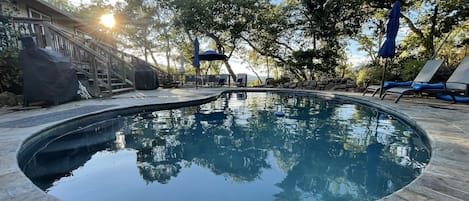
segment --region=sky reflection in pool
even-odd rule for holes
[[[388,115],[364,106],[297,95],[272,93],[233,93],[203,105],[170,110],[143,113],[96,123],[94,127],[78,130],[53,142],[36,155],[32,162],[22,165],[23,171],[41,188],[62,200],[262,200],[374,200],[398,190],[418,176],[429,160],[429,151],[421,137],[411,128]],[[286,117],[275,117],[275,111],[284,111]]]

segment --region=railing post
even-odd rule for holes
[[[109,96],[112,96],[112,86],[111,71],[112,63],[112,59],[111,55],[108,55],[108,63],[106,69],[107,73],[106,71],[107,77],[107,85],[109,93]]]
[[[121,69],[122,73],[123,81],[126,85],[127,83],[126,79],[127,81],[126,72],[126,67],[124,63],[123,62],[119,62],[119,67],[117,68]]]
[[[45,42],[44,47],[49,46],[52,48],[54,48],[54,44],[55,44],[53,41],[53,36],[50,30],[49,31],[49,27],[47,23],[43,22],[41,23],[44,30],[44,32]]]
[[[97,95],[102,93],[101,92],[99,85],[98,75],[97,66],[97,62],[95,57],[92,57],[90,60],[90,68],[93,78],[93,83],[94,89]]]

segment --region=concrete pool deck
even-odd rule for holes
[[[376,107],[403,118],[409,123],[422,129],[428,136],[432,150],[432,157],[429,164],[418,178],[402,189],[382,199],[384,200],[469,200],[469,104],[451,104],[433,99],[417,98],[403,98],[397,105],[390,99],[382,101],[377,98],[366,96],[357,93],[278,89],[282,91],[303,91],[324,97],[351,100],[364,104]],[[214,99],[224,91],[234,89],[218,88],[183,88],[181,89],[161,89],[149,91],[136,91],[119,95],[106,99],[98,99],[78,101],[52,107],[23,111],[12,111],[4,108],[0,110],[0,200],[4,201],[17,200],[59,200],[42,191],[31,182],[20,170],[17,160],[18,151],[25,140],[42,130],[78,117],[131,107],[138,107],[144,105],[183,103],[190,101],[202,102]],[[244,89],[257,91],[262,90],[273,91],[277,89],[257,89]]]

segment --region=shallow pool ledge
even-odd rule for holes
[[[243,91],[286,91],[308,93],[329,99],[344,99],[375,107],[402,118],[428,136],[432,150],[432,156],[429,164],[418,178],[402,189],[382,199],[385,200],[467,200],[469,196],[469,105],[449,104],[429,99],[403,99],[398,105],[389,100],[381,101],[377,98],[365,97],[358,93],[311,91],[305,90],[271,89],[247,88]],[[110,99],[78,101],[44,109],[8,113],[0,116],[0,200],[4,201],[15,200],[59,200],[45,193],[37,187],[21,172],[17,162],[18,151],[26,140],[35,137],[41,131],[71,120],[91,115],[117,113],[123,112],[127,107],[132,110],[165,109],[169,107],[177,107],[189,104],[198,104],[210,101],[218,97],[222,93],[239,89],[215,88],[187,88],[183,89],[162,89],[150,91],[137,91],[116,96]]]

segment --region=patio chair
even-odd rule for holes
[[[443,63],[443,60],[428,60],[414,80],[415,81],[397,82],[389,82],[389,81],[384,83],[383,88],[385,90],[395,87],[404,87],[409,88],[415,83],[428,83],[439,68]],[[373,92],[372,96],[374,97],[380,90],[381,86],[379,85],[371,85],[366,88],[362,95],[364,96],[365,94],[369,92]]]
[[[455,70],[447,81],[443,86],[443,88],[435,89],[424,89],[423,91],[426,93],[436,94],[437,98],[445,100],[450,100],[454,103],[459,102],[465,102],[465,103],[469,102],[469,56],[466,56]]]
[[[381,98],[382,100],[387,94],[391,94],[398,95],[394,102],[397,103],[403,95],[419,93],[423,92],[431,94],[442,95],[449,95],[453,102],[457,102],[455,96],[463,94],[468,95],[469,75],[469,56],[466,56],[449,78],[446,83],[427,84],[423,83],[417,83],[412,85],[412,87],[404,88],[406,87],[398,87],[389,89],[385,92]]]

